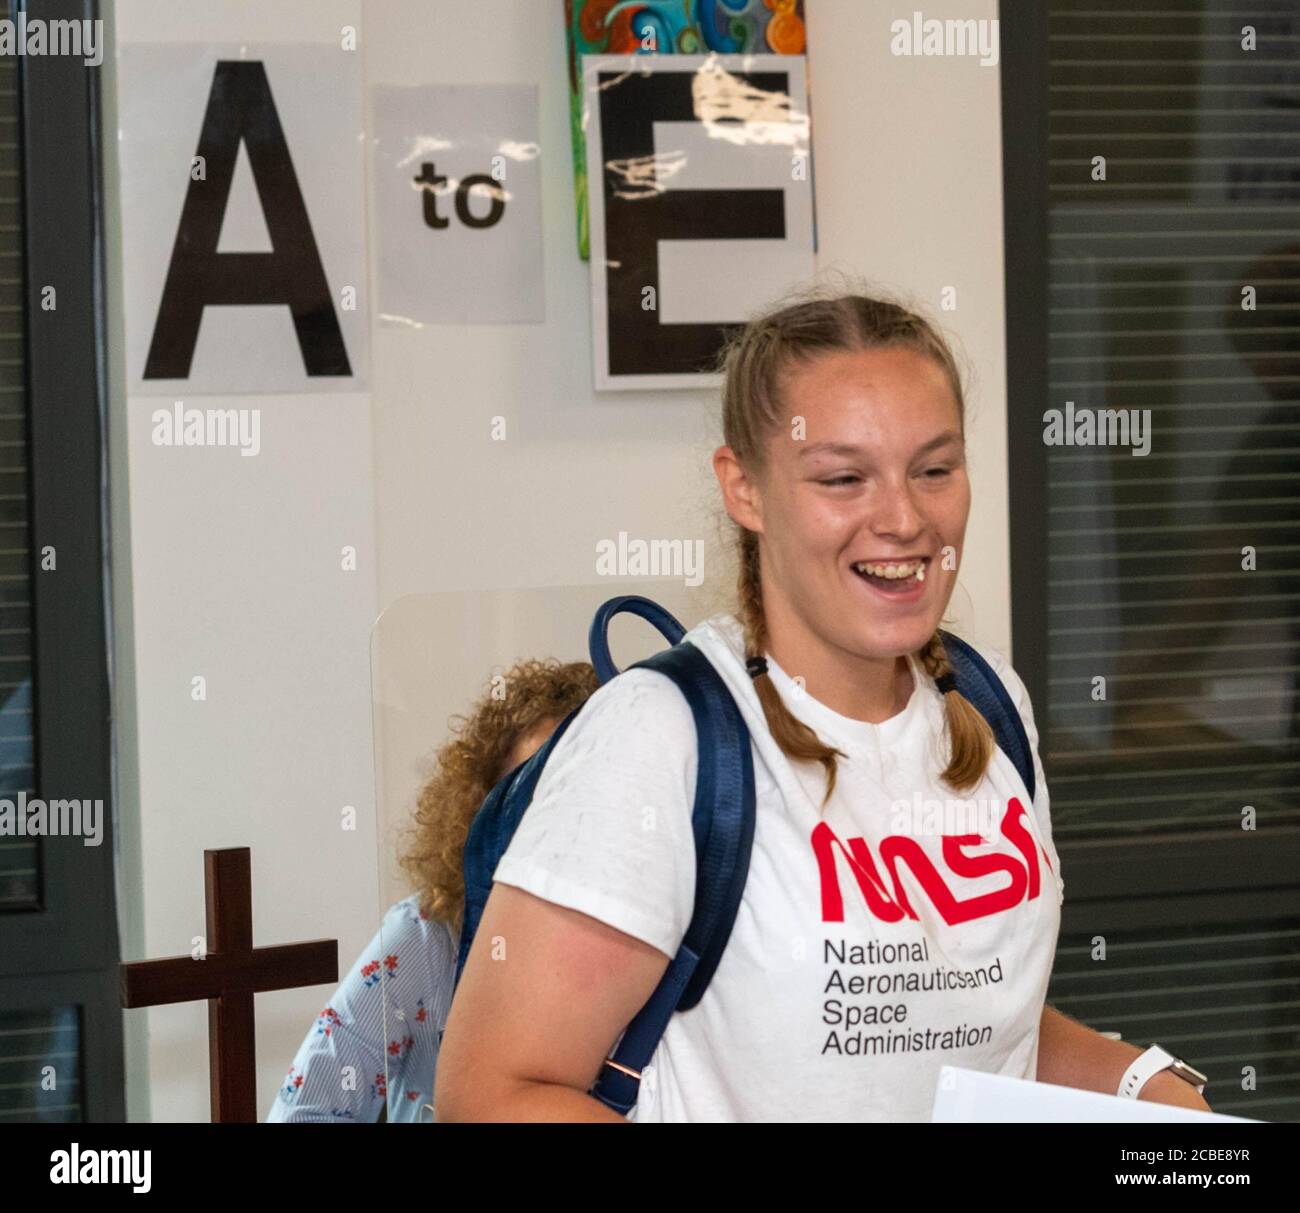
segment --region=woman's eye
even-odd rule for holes
[[[834,478],[823,480],[819,482],[824,485],[833,487],[857,482],[859,477],[854,474],[845,474]]]
[[[924,475],[928,478],[940,478],[951,474],[952,468],[947,466],[939,466],[926,469]]]

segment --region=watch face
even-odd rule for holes
[[[1190,1083],[1199,1087],[1204,1086],[1208,1081],[1207,1077],[1180,1059],[1176,1059],[1170,1068],[1177,1075]]]

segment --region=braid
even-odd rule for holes
[[[823,808],[834,791],[837,771],[835,755],[847,758],[843,752],[820,741],[815,732],[789,711],[768,674],[765,672],[752,679],[770,731],[785,755],[791,759],[820,762],[826,772],[827,786],[822,803]],[[746,658],[763,657],[766,647],[767,632],[761,592],[759,546],[757,534],[741,527],[738,597],[738,614],[743,626]]]
[[[981,713],[956,689],[948,689],[943,695],[946,725],[950,746],[950,758],[941,778],[957,791],[965,790],[977,784],[985,772],[995,745],[990,727]],[[940,632],[936,631],[916,655],[929,676],[936,681],[953,672]]]

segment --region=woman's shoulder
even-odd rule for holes
[[[630,666],[600,686],[588,699],[568,730],[578,737],[588,738],[594,733],[609,729],[627,740],[630,728],[643,737],[679,737],[685,740],[694,736],[694,720],[689,703],[673,680],[662,673],[646,667]],[[729,683],[734,682],[737,671],[744,676],[743,637],[733,616],[716,615],[697,624],[685,633],[683,640],[692,642]],[[561,742],[573,746],[566,736]]]
[[[723,663],[744,669],[745,653],[745,642],[744,627],[737,615],[730,612],[721,612],[708,617],[687,632],[685,639],[689,639],[706,648],[710,657],[716,659],[715,663]]]
[[[454,961],[456,948],[453,932],[449,924],[432,916],[422,907],[420,896],[417,892],[391,905],[383,916],[377,941],[385,952],[405,952],[416,961],[431,968],[440,969],[449,957]]]
[[[689,706],[671,678],[653,669],[631,665],[598,687],[586,701],[570,726],[569,732],[585,733],[605,725],[616,729],[631,720],[655,729],[691,721]]]

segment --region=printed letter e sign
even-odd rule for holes
[[[319,252],[262,61],[219,60],[216,65],[196,154],[205,171],[191,174],[144,370],[144,379],[188,379],[205,308],[212,306],[283,305],[289,308],[308,376],[350,376],[352,371]],[[245,147],[273,252],[217,252],[228,203],[241,139]]]
[[[814,269],[813,211],[810,175],[792,170],[811,155],[804,59],[796,55],[676,55],[583,56],[590,219],[594,379],[596,389],[697,388],[717,384],[716,358],[731,329],[811,275]]]

